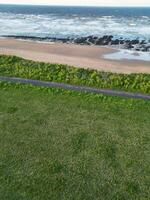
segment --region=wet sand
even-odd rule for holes
[[[116,52],[117,50],[110,48],[106,47],[90,46],[85,46],[72,44],[50,43],[43,43],[31,41],[26,41],[11,39],[0,39],[0,54],[10,55],[14,55],[33,60],[38,61],[42,61],[52,63],[66,64],[78,67],[96,69],[102,71],[106,71],[120,73],[150,73],[150,61],[145,61],[125,60],[112,60],[104,59],[103,56],[110,53]]]

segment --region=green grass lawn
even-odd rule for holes
[[[47,91],[29,87],[30,86],[15,87],[14,85],[6,86],[1,85],[0,90],[0,200],[150,200],[149,194],[150,154],[150,102],[148,101],[126,99],[114,97],[107,97],[100,95],[92,95],[80,94],[76,92],[65,93],[54,89]]]

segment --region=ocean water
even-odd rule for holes
[[[109,60],[128,60],[143,61],[150,61],[150,52],[138,52],[122,49],[120,49],[120,50],[116,52],[103,55],[103,58]]]
[[[116,37],[120,37],[132,39],[135,38],[150,40],[150,8],[117,8],[95,7],[69,7],[47,6],[28,6],[6,5],[0,5],[0,36],[8,36],[12,35],[19,36],[48,37],[65,38],[72,37],[70,38],[85,36],[93,35],[95,36],[112,35]]]

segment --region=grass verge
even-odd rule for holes
[[[100,88],[116,89],[121,90],[133,92],[137,92],[150,94],[150,74],[129,74],[131,75],[123,74],[118,74],[106,72],[101,72],[94,70],[77,68],[68,66],[67,65],[51,64],[26,60],[18,57],[12,56],[6,56],[0,55],[0,76],[9,76],[25,78],[50,81],[56,82],[60,82],[72,84],[88,86]]]

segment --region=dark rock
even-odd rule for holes
[[[139,51],[140,51],[140,48],[137,48],[134,50]]]
[[[97,39],[95,43],[97,45],[107,45],[111,44],[111,43],[113,36],[111,35],[106,35],[102,37]]]
[[[146,52],[150,51],[150,46],[142,46],[141,49],[141,51]]]
[[[102,37],[104,38],[102,39],[106,40],[111,41],[113,37],[112,35],[106,35]]]
[[[112,40],[111,43],[111,45],[119,45],[120,44],[120,40],[118,39],[114,40]]]
[[[128,44],[132,41],[129,40],[125,40],[125,43]]]
[[[124,41],[122,40],[120,40],[120,44],[124,44]]]
[[[108,45],[110,43],[106,40],[104,40],[101,38],[96,41],[96,45]]]
[[[139,40],[137,39],[133,40],[130,42],[133,46],[134,45],[139,44]]]
[[[95,40],[99,38],[96,36],[88,36],[87,39],[94,39]]]
[[[109,45],[109,41],[105,40],[103,41],[103,45]]]
[[[96,45],[103,45],[103,38],[99,38],[96,42]]]
[[[125,44],[124,48],[127,49],[133,49],[135,47],[130,43],[126,44]]]
[[[82,44],[86,43],[87,39],[87,37],[83,37],[79,38],[77,38],[73,41],[77,44]]]
[[[95,44],[97,39],[98,39],[98,37],[92,36],[88,36],[87,39],[88,42],[92,44]]]
[[[142,48],[141,50],[142,52],[146,52],[148,51],[144,48]]]
[[[142,44],[146,44],[146,42],[147,41],[143,40],[139,43]]]

